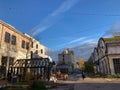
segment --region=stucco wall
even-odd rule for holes
[[[108,47],[108,54],[120,54],[120,46],[111,46],[113,47]]]
[[[0,52],[1,56],[15,57],[14,58],[16,59],[20,57],[24,58],[26,54],[25,54],[27,51],[25,47],[24,50],[21,46],[22,40],[27,41],[25,42],[29,42],[29,38],[28,38],[22,34],[17,31],[13,28],[8,25],[7,25],[4,23],[0,23],[0,44],[1,44],[0,48]],[[6,43],[5,40],[5,33],[8,32],[9,33],[11,38],[10,39],[10,43]],[[16,36],[16,45],[12,45],[11,42],[12,35]],[[19,54],[18,51],[22,52],[24,55]],[[1,59],[0,57],[0,61],[1,63]]]

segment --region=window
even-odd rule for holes
[[[26,49],[29,49],[29,44],[30,43],[26,42]]]
[[[113,59],[114,67],[115,73],[117,73],[115,74],[120,73],[120,58],[115,58],[117,59]]]
[[[26,41],[22,40],[22,48],[25,48],[25,42]]]
[[[36,50],[38,48],[38,44],[36,44]]]
[[[41,49],[41,54],[43,54],[43,49]]]
[[[33,51],[31,51],[31,60],[33,57]]]
[[[32,41],[31,46],[33,49],[33,43]]]
[[[10,33],[6,32],[5,35],[5,42],[9,43],[10,41]]]
[[[16,45],[16,36],[12,35],[12,42],[11,40],[12,45]]]
[[[36,50],[36,54],[38,54],[38,50]]]
[[[9,64],[11,67],[14,63],[14,58],[12,57],[11,56],[9,60]]]
[[[64,54],[63,57],[63,63],[65,61],[64,58]]]
[[[2,55],[1,65],[3,66],[7,66],[7,57],[3,56]]]

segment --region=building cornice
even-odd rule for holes
[[[18,30],[9,24],[1,20],[0,19],[0,24],[4,26],[17,33],[23,36],[24,37],[29,39],[29,37],[25,36],[24,33],[19,32],[19,30]]]

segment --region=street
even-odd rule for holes
[[[74,85],[74,89],[72,90],[120,90],[120,83],[78,83]]]
[[[46,90],[120,90],[120,79],[118,78],[92,78],[86,77],[84,80],[82,79],[80,74],[78,75],[73,75],[69,76],[67,80],[57,80],[57,82],[53,84],[50,84],[53,86],[48,89]],[[2,86],[4,86],[8,84],[4,81],[5,82],[1,81],[0,84]]]
[[[53,88],[49,89],[50,90],[120,90],[120,79],[117,79],[113,78],[115,79],[101,78],[90,78],[88,77],[84,79],[86,80],[83,80],[80,76],[77,80],[75,77],[74,81],[72,77],[70,78],[69,76],[68,80],[58,80],[57,82],[57,86]]]

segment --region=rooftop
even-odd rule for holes
[[[120,36],[114,36],[116,37],[108,38],[102,38],[106,41],[120,41]]]

